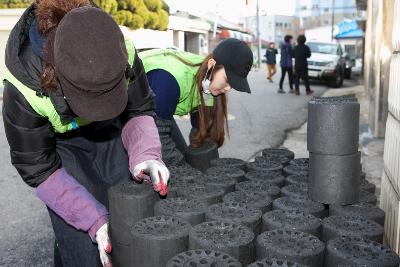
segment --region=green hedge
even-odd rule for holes
[[[145,28],[159,30],[166,30],[168,26],[169,8],[165,2],[161,0],[94,0],[92,1],[113,17],[119,25],[123,25],[133,29]],[[35,0],[0,0],[0,8],[27,8]]]
[[[15,8],[26,8],[30,6],[34,1],[32,0],[0,0],[0,9]]]
[[[169,7],[161,0],[94,0],[95,3],[113,17],[119,25],[123,25],[133,29],[145,28],[159,30],[166,30],[168,25]]]

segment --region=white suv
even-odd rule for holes
[[[308,61],[308,72],[310,79],[316,79],[327,80],[331,86],[336,88],[340,87],[343,83],[346,67],[345,55],[342,50],[339,44],[335,43],[316,42],[312,41],[307,43],[310,49],[312,54]]]

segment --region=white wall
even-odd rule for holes
[[[185,47],[185,35],[183,31],[179,31],[175,30],[173,32],[173,46],[177,48],[178,50],[182,50],[183,51]]]
[[[137,49],[160,48],[172,47],[174,43],[173,31],[170,30],[164,31],[159,31],[147,29],[132,30],[124,26],[120,26],[121,29],[124,35],[132,41]]]
[[[313,29],[307,30],[305,31],[305,35],[307,39],[307,41],[314,41],[327,42],[331,42],[332,40],[332,35],[331,26],[324,26],[326,27],[321,27]]]
[[[0,9],[0,64],[0,78],[2,79],[6,69],[5,64],[5,56],[4,52],[6,47],[7,42],[10,32],[14,26],[18,21],[25,9]]]

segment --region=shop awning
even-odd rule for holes
[[[250,43],[253,41],[253,36],[249,34],[240,32],[239,31],[227,30],[222,30],[220,33],[220,37],[223,39],[231,38],[235,38],[241,40],[245,42]]]
[[[337,25],[338,29],[338,33],[335,36],[336,39],[355,38],[362,38],[364,35],[364,33],[362,29],[360,29],[356,21],[354,20],[350,20],[348,21],[344,21],[340,23]]]

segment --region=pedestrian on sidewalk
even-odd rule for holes
[[[297,44],[294,49],[293,52],[293,56],[295,59],[295,95],[300,95],[299,87],[300,79],[301,78],[304,82],[306,89],[306,95],[310,95],[314,93],[314,91],[310,89],[308,71],[308,65],[307,58],[311,57],[311,51],[309,47],[305,44],[306,40],[306,39],[305,35],[299,35],[297,39]]]
[[[294,38],[290,35],[286,35],[284,38],[284,42],[281,46],[280,51],[281,49],[281,57],[280,61],[281,69],[281,78],[280,80],[278,93],[286,93],[283,89],[283,84],[285,77],[286,73],[288,73],[289,85],[290,89],[289,93],[293,93],[293,66],[292,53],[293,53],[292,49],[291,40]]]
[[[232,37],[219,43],[212,53],[206,57],[186,52],[182,52],[170,49],[157,49],[140,52],[138,56],[142,59],[149,83],[156,96],[156,112],[157,116],[156,123],[161,138],[163,158],[167,165],[178,165],[184,163],[183,153],[187,146],[181,132],[175,122],[173,115],[181,116],[190,114],[192,127],[190,142],[192,146],[199,147],[207,140],[213,140],[219,147],[223,145],[227,123],[227,99],[226,95],[232,88],[238,91],[250,93],[250,88],[246,78],[253,64],[253,54],[247,44]]]
[[[30,5],[13,29],[7,42],[5,62],[7,67],[3,97],[3,121],[8,142],[10,146],[11,162],[28,185],[35,188],[36,194],[47,207],[55,235],[55,264],[69,267],[88,266],[111,266],[110,253],[112,249],[108,233],[107,191],[110,186],[125,181],[148,179],[153,183],[154,189],[162,195],[166,195],[169,172],[161,159],[161,146],[157,129],[154,120],[154,97],[148,85],[141,61],[138,57],[133,44],[125,39],[119,27],[111,17],[99,8],[91,6],[90,0],[42,0]]]
[[[270,42],[265,54],[268,71],[268,79],[271,83],[273,82],[272,77],[275,75],[276,71],[276,54],[278,54],[278,50],[275,48],[275,44],[274,42]]]

